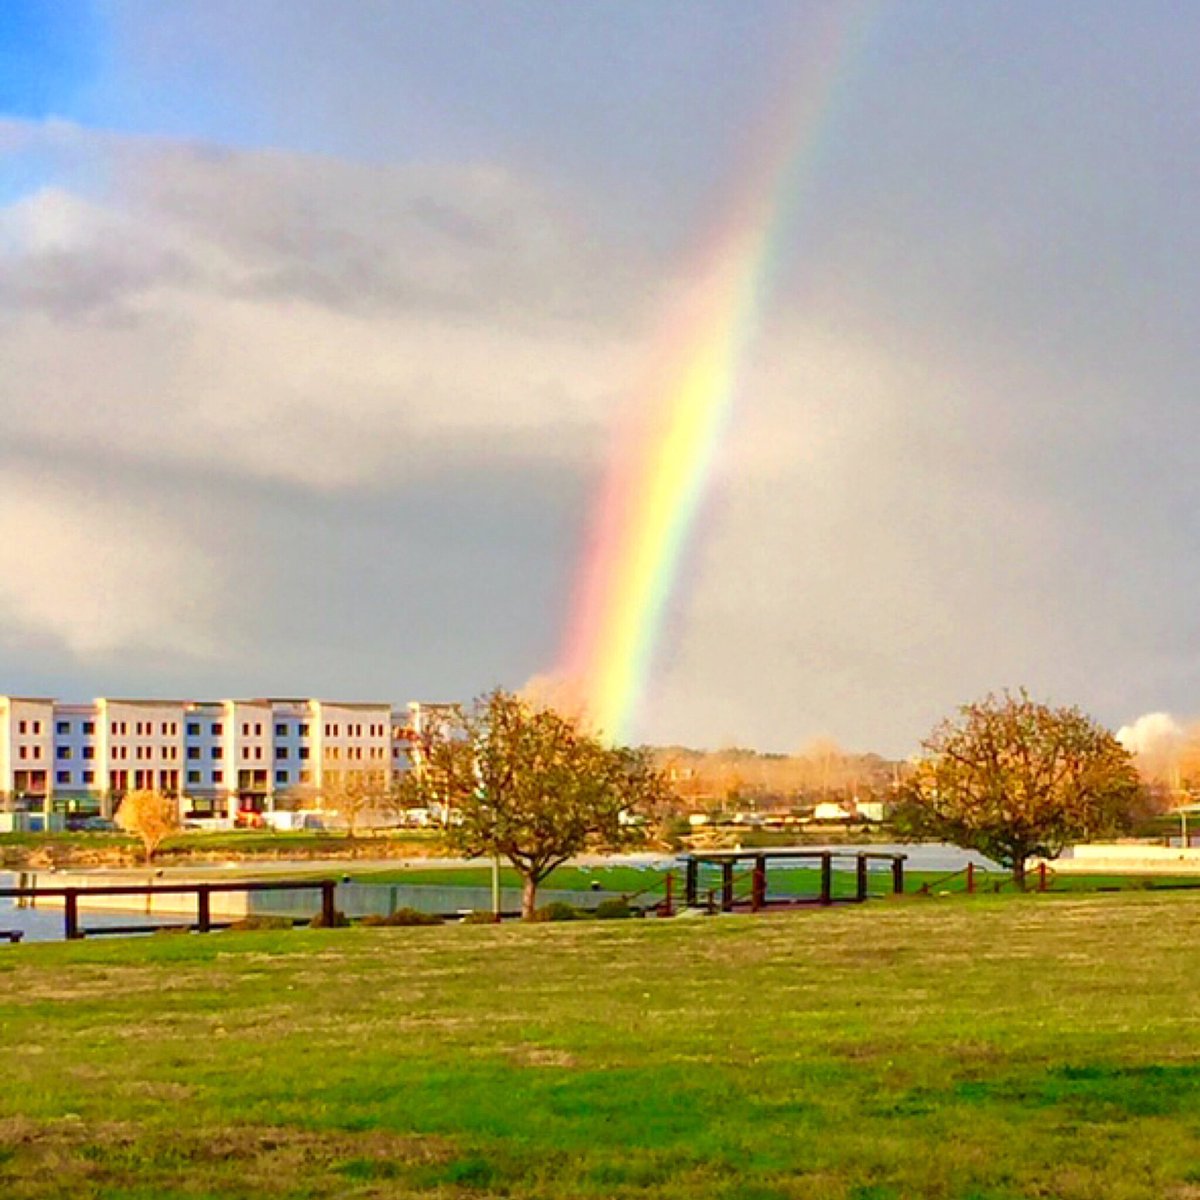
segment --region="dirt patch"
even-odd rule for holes
[[[506,1055],[514,1064],[524,1067],[569,1069],[579,1067],[578,1058],[563,1050],[544,1046],[525,1044],[519,1046],[507,1048]]]

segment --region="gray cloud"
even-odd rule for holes
[[[11,541],[5,570],[35,579],[37,604],[0,592],[14,636],[0,646],[0,666],[14,686],[113,689],[112,677],[177,690],[463,695],[500,680],[514,685],[550,664],[589,497],[618,407],[640,391],[658,320],[689,279],[655,247],[685,244],[752,131],[762,94],[804,58],[781,51],[772,73],[768,43],[802,49],[813,7],[782,4],[581,8],[423,4],[346,8],[304,4],[109,5],[124,67],[96,91],[142,139],[62,124],[0,124],[0,148],[37,184],[0,213],[0,472],[18,472],[23,521],[47,537]],[[886,11],[813,144],[799,214],[773,246],[776,287],[739,379],[737,409],[672,608],[639,732],[650,738],[792,747],[825,730],[854,745],[904,752],[950,707],[990,688],[1021,683],[1118,724],[1146,710],[1196,711],[1200,513],[1191,449],[1200,437],[1195,141],[1194,16],[1171,6],[1015,3],[998,8],[925,0]],[[101,632],[54,593],[59,557],[77,553],[89,576],[112,579],[140,560],[169,563],[164,600]],[[183,594],[207,595],[186,640],[217,647],[208,659],[158,634]],[[77,549],[64,531],[75,508],[87,543]]]
[[[50,445],[84,444],[128,457],[205,464],[324,488],[368,484],[396,470],[425,473],[464,442],[487,436],[487,450],[578,455],[624,390],[637,353],[628,333],[646,296],[633,287],[634,272],[579,238],[542,192],[495,168],[387,170],[283,154],[237,154],[49,127],[42,134],[74,169],[83,157],[112,180],[107,187],[45,186],[1,212],[0,307],[11,314],[0,339],[9,372],[0,410],[13,436]]]

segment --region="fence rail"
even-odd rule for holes
[[[699,906],[701,894],[701,867],[720,868],[720,907],[722,911],[732,911],[737,903],[735,879],[739,864],[750,873],[750,910],[759,911],[770,903],[786,903],[768,900],[768,863],[796,863],[815,862],[819,869],[819,893],[813,900],[822,905],[829,905],[840,899],[852,899],[857,902],[865,901],[870,897],[869,879],[872,861],[886,863],[890,869],[893,893],[900,896],[904,890],[904,865],[907,855],[880,851],[848,851],[790,848],[772,850],[754,849],[748,850],[693,852],[681,856],[685,871],[685,903],[690,907]],[[834,887],[835,861],[853,862],[855,885],[853,897],[836,897]],[[787,903],[800,903],[800,898],[788,898]],[[713,907],[711,896],[708,906]]]
[[[110,897],[123,896],[151,898],[163,895],[196,895],[196,923],[182,926],[206,933],[217,927],[212,920],[211,896],[216,893],[251,893],[277,891],[319,890],[321,894],[321,919],[328,927],[336,921],[336,880],[315,880],[244,881],[217,883],[200,883],[124,884],[85,886],[0,888],[0,898],[36,901],[48,897],[62,898],[64,902],[64,937],[68,940],[81,939],[87,932],[98,933],[101,929],[85,930],[80,923],[80,901],[93,897]],[[177,924],[148,924],[103,928],[104,933],[131,932],[151,932],[161,928],[180,928]]]

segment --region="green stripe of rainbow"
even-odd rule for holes
[[[591,723],[613,741],[628,738],[647,682],[667,606],[722,435],[732,412],[739,367],[757,328],[773,261],[772,250],[815,166],[831,110],[877,5],[869,3],[843,7],[806,54],[798,86],[779,122],[767,122],[772,147],[705,258],[708,265],[690,299],[667,325],[645,388],[637,398],[627,426],[617,438],[607,475],[594,507],[557,673],[576,689]]]

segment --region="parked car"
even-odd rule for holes
[[[96,815],[69,815],[66,819],[66,830],[73,832],[114,832],[117,828],[115,822],[108,818]]]

